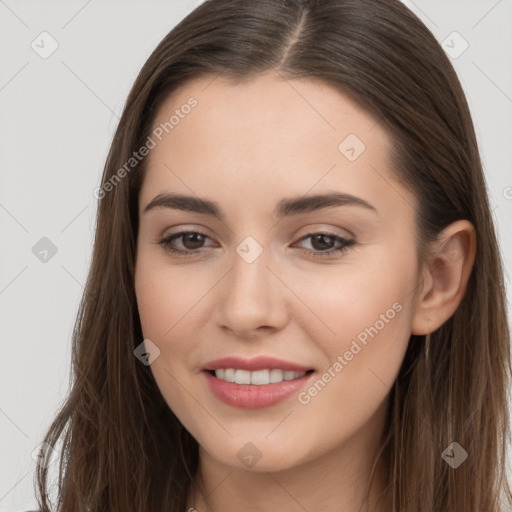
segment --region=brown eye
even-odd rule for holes
[[[205,240],[209,238],[206,234],[195,231],[183,231],[164,238],[157,243],[162,245],[166,251],[182,255],[192,255],[199,252],[204,246]],[[182,248],[177,248],[173,245],[180,240]]]
[[[204,238],[202,234],[198,233],[187,233],[179,235],[182,237],[183,244],[186,248],[191,250],[200,248],[204,242]]]
[[[317,234],[311,236],[312,243],[313,249],[321,251],[332,249],[333,243],[335,246],[335,237],[325,234]]]
[[[311,243],[312,249],[302,248],[307,252],[315,256],[328,256],[336,253],[340,254],[347,250],[350,247],[355,244],[355,240],[349,240],[333,233],[325,232],[319,232],[317,233],[311,233],[302,238],[301,241],[308,239],[311,239]]]

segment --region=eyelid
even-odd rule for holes
[[[295,235],[301,239],[305,236],[314,234],[323,233],[342,238],[347,239],[355,239],[356,235],[352,232],[346,228],[342,228],[338,226],[332,227],[326,227],[326,223],[313,223],[304,226],[296,233],[304,233],[300,235]]]
[[[164,244],[165,241],[173,239],[176,240],[182,239],[182,236],[189,234],[195,234],[200,235],[209,240],[214,240],[211,236],[204,232],[196,228],[193,229],[183,228],[178,231],[171,233],[163,235],[157,239],[157,243]],[[195,251],[190,250],[185,252],[196,253],[205,248],[201,248]]]
[[[162,232],[161,237],[166,237],[170,236],[184,232],[198,232],[204,234],[207,236],[212,237],[207,233],[211,231],[206,227],[202,225],[198,224],[178,224],[171,226],[167,226]],[[170,232],[175,229],[177,230],[174,232]]]

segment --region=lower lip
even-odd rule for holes
[[[239,384],[227,382],[212,375],[207,371],[203,371],[208,386],[212,393],[222,402],[228,405],[245,409],[257,409],[267,407],[273,405],[282,401],[299,391],[314,373],[310,372],[299,378],[293,380],[263,385],[255,385]]]

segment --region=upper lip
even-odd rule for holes
[[[250,359],[244,359],[239,357],[231,356],[208,362],[202,369],[205,370],[228,369],[226,368],[240,369],[249,371],[253,371],[267,369],[279,369],[287,371],[293,371],[298,372],[310,370],[311,368],[292,362],[266,356],[260,356]]]

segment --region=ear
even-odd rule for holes
[[[427,262],[422,269],[422,281],[419,292],[416,297],[415,311],[412,320],[411,333],[417,335],[424,335],[429,334],[437,329],[453,315],[463,298],[473,266],[476,252],[476,236],[474,226],[468,220],[460,220],[451,224],[441,232],[438,238],[431,247]]]

